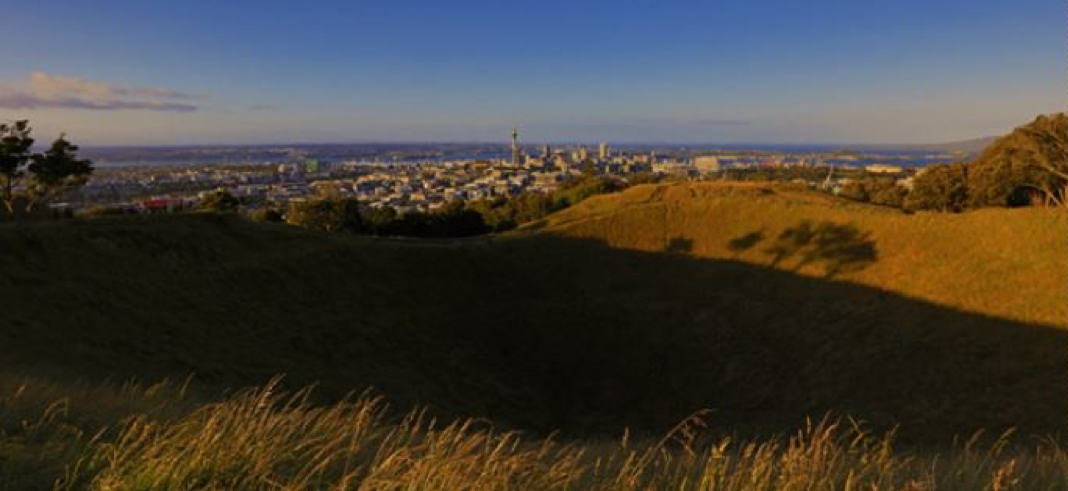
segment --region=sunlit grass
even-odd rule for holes
[[[975,210],[961,214],[926,212],[907,214],[895,209],[856,203],[790,185],[717,182],[639,186],[617,194],[595,197],[549,218],[537,230],[571,237],[598,238],[615,247],[648,251],[667,251],[672,241],[685,240],[691,242],[693,257],[733,260],[759,265],[771,265],[768,246],[784,231],[804,221],[849,225],[869,235],[879,256],[869,267],[838,278],[903,294],[961,310],[1028,322],[1060,326],[1068,313],[1064,300],[1063,273],[1068,267],[1068,247],[1063,239],[1068,220],[1063,210],[1039,208]],[[796,261],[788,261],[776,266],[802,274],[821,276],[826,272],[818,263],[802,266]],[[743,250],[729,248],[730,240],[758,233],[762,240]]]

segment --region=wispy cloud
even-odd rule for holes
[[[628,118],[596,123],[592,125],[608,128],[614,127],[619,128],[681,127],[723,127],[748,126],[752,122],[742,119],[727,119],[705,118],[690,119],[684,118],[646,117],[644,118]]]
[[[746,126],[750,124],[750,121],[723,119],[700,119],[687,122],[690,124],[697,126]]]
[[[271,111],[277,109],[276,105],[264,103],[258,103],[249,106],[248,109],[251,112],[262,112]]]
[[[110,111],[125,110],[135,110],[169,112],[195,112],[199,107],[191,102],[206,98],[167,88],[145,87],[123,87],[76,77],[56,76],[41,72],[33,72],[26,81],[16,84],[0,85],[0,108],[25,109],[55,108]]]

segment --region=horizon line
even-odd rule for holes
[[[521,142],[519,146],[540,146],[544,145],[557,146],[595,146],[603,143],[620,146],[671,146],[675,147],[700,146],[728,146],[732,147],[755,146],[780,146],[785,147],[796,146],[890,148],[905,148],[911,146],[929,146],[963,144],[997,138],[997,135],[952,141],[895,143],[847,142],[822,141],[800,142],[796,141],[786,142],[679,142],[590,140],[586,141],[535,141]],[[510,145],[508,141],[450,140],[368,140],[366,141],[282,142],[260,143],[224,143],[218,142],[204,143],[152,144],[79,144],[82,150],[102,149],[169,149],[213,147],[220,148],[251,148],[372,145],[497,145],[506,147]]]

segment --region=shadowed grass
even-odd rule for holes
[[[625,426],[644,434],[660,434],[696,410],[715,409],[718,431],[756,437],[790,431],[809,417],[830,413],[864,420],[881,431],[900,425],[902,442],[941,443],[983,428],[996,433],[1015,426],[1026,436],[1062,434],[1064,330],[992,315],[1012,304],[1026,305],[1046,319],[1064,302],[1037,287],[1055,282],[1062,289],[1063,269],[1037,267],[1056,250],[1051,231],[1025,235],[1050,217],[1045,210],[997,210],[1018,234],[998,234],[1002,249],[942,245],[930,219],[981,226],[954,215],[908,216],[864,207],[854,210],[856,229],[839,224],[834,207],[825,213],[834,226],[802,225],[825,206],[809,195],[791,196],[745,189],[694,197],[681,185],[678,207],[719,206],[776,213],[694,223],[688,211],[669,214],[665,223],[689,224],[688,232],[666,235],[655,252],[609,246],[620,237],[575,238],[568,231],[508,237],[488,243],[428,246],[309,232],[212,215],[142,217],[0,226],[0,299],[0,356],[8,370],[57,381],[180,379],[195,373],[192,387],[215,397],[227,389],[261,385],[281,373],[289,390],[317,383],[316,402],[327,403],[372,387],[402,412],[419,405],[440,418],[484,417],[503,427],[574,436],[615,435]],[[860,275],[916,260],[885,232],[900,220],[898,235],[929,242],[914,272],[884,279],[888,288],[865,286]],[[947,297],[981,302],[986,315],[914,299],[919,294],[897,292],[911,277],[926,278],[945,287]],[[774,268],[748,260],[707,257],[709,244],[751,252],[769,262],[764,251],[782,245],[784,267]],[[937,274],[979,264],[967,286]],[[614,207],[619,223],[642,214],[643,205]],[[760,228],[766,231],[759,244],[745,235]],[[784,238],[780,225],[796,231]]]

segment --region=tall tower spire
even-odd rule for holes
[[[512,156],[512,164],[518,166],[520,163],[520,150],[518,138],[518,131],[516,127],[513,127],[511,146]]]

